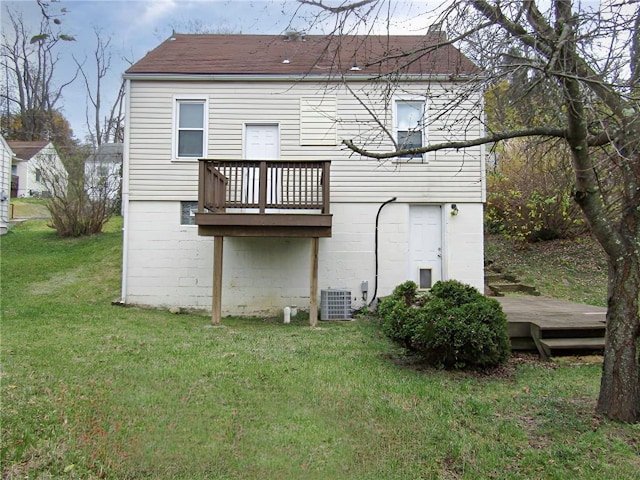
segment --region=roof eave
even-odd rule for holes
[[[387,74],[348,74],[344,75],[336,74],[207,74],[185,73],[123,73],[123,80],[168,81],[200,81],[223,82],[237,81],[260,82],[280,82],[284,81],[303,82],[339,82],[343,81],[366,82],[373,81],[393,75],[394,81],[421,81],[456,82],[469,81],[482,78],[481,74],[398,74],[393,73]]]

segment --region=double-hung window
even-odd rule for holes
[[[183,159],[196,158],[206,157],[207,105],[206,99],[176,99],[175,108],[175,158]]]
[[[394,104],[394,123],[397,146],[399,150],[405,150],[409,149],[420,148],[424,146],[426,137],[424,124],[425,110],[425,101],[423,97],[415,99],[397,99]],[[424,161],[424,154],[406,154],[398,157],[402,159]]]

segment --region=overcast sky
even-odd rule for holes
[[[75,42],[65,42],[60,52],[62,57],[57,73],[57,82],[69,81],[75,70],[72,54],[80,61],[86,58],[86,66],[95,68],[95,63],[91,63],[91,57],[95,44],[94,28],[100,29],[105,38],[111,37],[112,62],[110,74],[106,80],[104,103],[110,104],[117,93],[122,72],[129,66],[128,61],[136,61],[171,35],[172,29],[184,33],[190,33],[197,29],[214,33],[279,34],[289,30],[298,30],[310,33],[325,33],[331,31],[331,22],[313,22],[319,10],[306,6],[302,6],[294,0],[70,0],[52,2],[50,12],[57,15],[64,8],[66,12],[61,18],[63,32],[76,38]],[[432,17],[424,14],[426,5],[434,0],[393,0],[392,5],[391,33],[417,34],[423,32]],[[78,79],[64,91],[62,111],[71,124],[77,138],[83,140],[86,133],[85,108],[87,101],[84,84]],[[2,30],[7,33],[7,9],[21,13],[27,26],[36,34],[41,16],[36,0],[1,1]]]

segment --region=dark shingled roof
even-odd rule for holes
[[[50,143],[48,140],[42,141],[15,141],[9,140],[7,142],[13,152],[18,159],[25,160],[29,160],[39,152],[46,146]]]
[[[479,73],[479,69],[455,47],[448,45],[432,48],[442,37],[439,33],[416,36],[299,36],[291,37],[271,35],[194,35],[176,34],[161,44],[128,69],[126,74],[227,74],[306,75],[367,74],[373,75],[393,73],[457,76]],[[355,64],[361,70],[351,70]]]

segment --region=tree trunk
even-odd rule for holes
[[[627,258],[609,259],[608,311],[603,370],[600,392],[596,410],[611,419],[627,422],[640,422],[640,256],[637,247],[627,249]],[[635,240],[631,239],[631,246]]]

